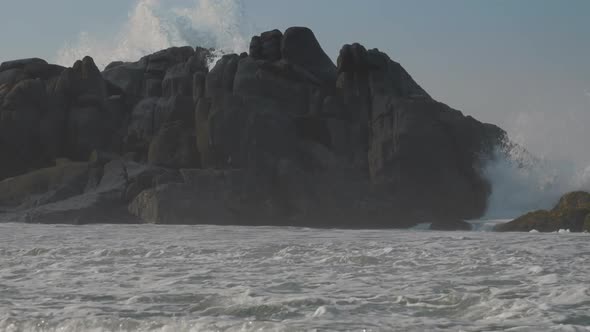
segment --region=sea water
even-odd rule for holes
[[[415,230],[349,230],[261,227],[114,225],[79,226],[0,224],[0,331],[286,331],[309,330],[420,331],[590,331],[590,235],[567,233],[436,232]]]

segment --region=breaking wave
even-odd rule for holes
[[[529,106],[492,121],[501,124],[507,131],[511,142],[515,143],[508,153],[487,166],[485,174],[492,184],[493,192],[489,202],[489,208],[485,218],[494,219],[509,219],[537,209],[551,209],[561,196],[571,191],[582,190],[590,191],[590,152],[588,145],[590,134],[587,125],[590,121],[590,94],[581,87],[577,87],[564,97],[552,91],[540,91],[551,98],[530,98]]]
[[[77,41],[64,45],[58,52],[56,62],[61,65],[70,66],[77,60],[91,54],[99,68],[103,68],[113,61],[135,61],[143,56],[168,47],[190,45],[216,49],[221,53],[234,52],[238,53],[247,50],[247,40],[244,36],[248,35],[244,17],[244,7],[241,0],[195,0],[191,6],[182,8],[164,7],[165,0],[138,0],[131,12],[128,19],[114,37],[104,38],[87,31],[81,32]]]
[[[484,170],[484,175],[492,184],[492,193],[488,203],[488,209],[484,219],[512,219],[530,211],[542,209],[550,209],[556,204],[560,197],[566,193],[579,190],[590,191],[590,166],[583,162],[561,159],[548,155],[537,156],[530,153],[520,145],[515,145],[507,151],[498,152],[495,161],[489,163]]]

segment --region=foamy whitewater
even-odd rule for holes
[[[590,331],[590,234],[503,234],[487,232],[461,232],[447,233],[411,230],[323,230],[266,227],[168,226],[136,225],[56,226],[0,224],[0,331],[233,331],[290,330],[479,331]]]

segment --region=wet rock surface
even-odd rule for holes
[[[562,197],[553,209],[549,210],[540,210],[531,212],[519,217],[508,223],[496,226],[495,230],[503,232],[528,232],[532,231],[545,232],[557,232],[561,230],[568,230],[572,232],[590,232],[590,193],[581,191],[568,193]]]
[[[38,169],[56,167],[57,157],[90,164],[84,185],[69,186],[68,178],[54,185],[21,190],[20,195],[50,195],[32,209],[21,206],[20,219],[28,222],[67,223],[116,222],[254,224],[363,228],[378,227],[408,227],[423,221],[425,215],[440,229],[466,229],[462,220],[482,216],[491,188],[479,171],[505,137],[503,129],[478,121],[431,98],[398,63],[377,49],[368,50],[358,43],[342,46],[336,65],[322,49],[311,29],[295,26],[284,31],[272,30],[253,37],[248,54],[226,54],[210,67],[214,51],[197,47],[174,47],[148,55],[135,62],[113,62],[101,72],[89,56],[66,68],[49,64],[39,59],[17,60],[0,65],[0,173],[1,187],[14,176],[32,177]],[[112,180],[114,163],[120,163],[118,180]],[[98,159],[90,156],[100,150]],[[113,183],[107,190],[104,183]]]

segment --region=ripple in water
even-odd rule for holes
[[[56,226],[0,224],[0,331],[190,331],[319,330],[468,331],[495,330],[536,331],[540,330],[587,331],[590,324],[590,243],[588,234],[543,234],[447,233],[416,231],[353,231],[263,227],[169,226]]]

